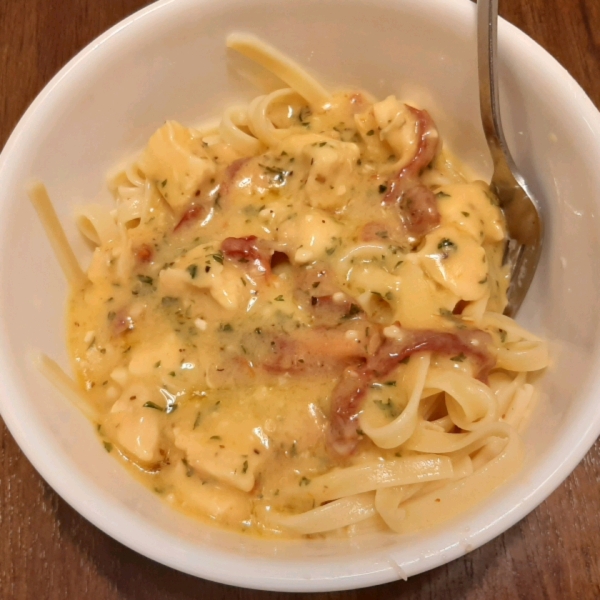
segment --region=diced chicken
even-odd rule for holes
[[[177,430],[175,437],[175,445],[185,452],[189,465],[203,474],[245,492],[251,491],[255,484],[257,473],[264,460],[266,453],[263,441],[256,432],[259,424],[251,419],[231,420],[227,416],[222,416],[219,425],[218,434],[214,435],[201,434],[196,431],[189,431]]]
[[[148,406],[151,402],[151,396],[146,386],[134,383],[125,387],[119,398],[115,401],[107,418],[103,424],[103,428],[110,438],[115,440],[120,447],[125,453],[139,461],[144,465],[153,466],[160,462],[162,458],[161,450],[164,412]]]
[[[280,225],[277,238],[294,264],[306,264],[327,258],[327,253],[337,246],[342,234],[342,226],[322,210],[315,209],[304,211],[285,221]]]
[[[463,300],[470,301],[478,300],[488,292],[488,267],[485,250],[472,236],[451,225],[439,228],[427,235],[423,248],[418,252],[424,270],[433,280]]]
[[[189,286],[207,291],[218,304],[229,310],[235,310],[239,308],[247,294],[239,276],[237,269],[225,261],[222,253],[217,251],[211,246],[198,246],[179,260],[171,267],[161,271],[159,277],[160,290],[166,296],[178,297],[184,295]]]
[[[150,139],[138,163],[139,167],[144,173],[148,179],[155,181],[158,190],[176,214],[182,215],[196,191],[208,180],[214,176],[216,167],[206,153],[201,140],[197,133],[174,121],[169,121],[156,131]]]

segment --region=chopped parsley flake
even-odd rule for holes
[[[161,299],[161,304],[165,307],[169,307],[174,305],[178,303],[179,299],[175,297],[166,296]]]
[[[187,460],[184,458],[182,458],[182,464],[185,466],[186,470],[186,475],[187,477],[191,477],[192,476],[194,472],[192,468],[189,464]]]
[[[361,310],[359,306],[353,303],[352,303],[348,311],[342,318],[344,320],[353,318],[355,316],[361,312]]]
[[[381,400],[375,400],[374,402],[377,407],[385,413],[391,418],[398,417],[399,413],[396,407],[392,402],[390,398],[388,398],[386,403]]]
[[[442,250],[455,249],[457,248],[456,244],[449,239],[447,238],[443,238],[438,244],[438,249]]]

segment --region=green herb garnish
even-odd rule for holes
[[[194,421],[193,425],[193,429],[196,429],[200,423],[201,421],[202,416],[201,412],[198,412]]]
[[[392,402],[390,398],[388,398],[386,403],[381,400],[375,400],[374,403],[384,412],[392,419],[398,416],[399,412],[395,406]]]
[[[456,244],[449,239],[447,238],[443,238],[438,244],[438,249],[442,250],[455,249],[456,249]]]
[[[161,304],[165,307],[169,307],[174,305],[178,303],[179,299],[175,297],[166,296],[161,299]]]
[[[350,307],[348,312],[342,317],[342,319],[346,320],[352,318],[361,312],[361,310],[359,306],[353,303],[352,303]]]
[[[191,477],[194,473],[194,471],[185,458],[182,458],[182,464],[185,466],[186,470],[186,475],[187,477]]]

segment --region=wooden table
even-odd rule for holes
[[[173,599],[203,598],[230,599],[288,598],[292,595],[243,590],[199,580],[154,563],[115,542],[79,516],[46,485],[20,451],[0,421],[0,599]],[[539,508],[505,534],[461,559],[409,580],[369,589],[329,595],[336,598],[471,599],[519,598],[525,600],[539,599],[600,598],[600,445],[599,441],[567,481]],[[59,68],[98,34],[145,4],[147,0],[0,0],[0,142],[2,146],[28,105]],[[544,46],[577,80],[600,107],[600,0],[501,0],[501,14]]]

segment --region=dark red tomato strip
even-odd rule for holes
[[[346,370],[333,392],[331,402],[330,425],[328,440],[330,448],[339,456],[348,456],[354,451],[358,443],[357,423],[364,396],[369,385],[378,379],[387,376],[398,364],[412,355],[421,352],[430,352],[447,356],[464,354],[473,360],[477,367],[476,377],[485,383],[490,371],[495,364],[495,357],[489,352],[488,345],[491,339],[487,333],[473,330],[451,333],[426,330],[407,331],[405,336],[401,341],[393,340],[386,340],[375,354],[367,359],[366,364]]]
[[[262,241],[255,236],[248,236],[239,238],[231,237],[224,239],[221,245],[221,249],[225,257],[233,261],[255,267],[261,273],[267,274],[270,273],[270,264],[272,252],[267,249]]]
[[[175,227],[173,231],[177,231],[202,217],[206,214],[206,210],[204,206],[194,204],[189,207],[184,213],[180,220]]]
[[[143,244],[136,248],[135,248],[133,252],[137,262],[140,263],[148,263],[152,261],[154,255],[154,251],[153,247],[149,244]]]
[[[401,219],[408,234],[419,239],[440,224],[440,217],[435,196],[432,191],[421,183],[418,178],[424,169],[431,163],[438,149],[439,138],[435,124],[427,111],[419,110],[409,106],[409,110],[417,117],[417,134],[419,138],[419,145],[413,159],[395,175],[389,183],[387,192],[383,199],[384,204],[398,206]]]

